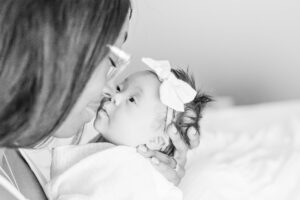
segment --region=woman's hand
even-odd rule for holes
[[[175,146],[175,150],[174,157],[171,157],[163,153],[153,150],[148,149],[145,145],[138,146],[137,151],[146,158],[150,158],[153,165],[157,170],[171,182],[172,182],[176,185],[178,185],[183,177],[185,173],[185,169],[184,169],[187,159],[187,155],[188,147],[181,138],[176,129],[174,125],[170,125],[168,128],[167,133]],[[196,148],[199,144],[199,135],[193,127],[188,130],[188,136],[190,140],[191,148]]]

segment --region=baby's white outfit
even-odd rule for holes
[[[46,192],[50,200],[127,200],[182,200],[182,192],[175,186],[164,178],[152,165],[149,161],[136,152],[135,148],[123,146],[112,146],[110,144],[96,143],[83,145],[60,147],[54,150],[51,171],[51,179],[46,188]],[[105,145],[111,146],[110,148],[103,150]]]

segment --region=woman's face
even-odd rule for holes
[[[102,89],[106,82],[106,75],[109,69],[112,65],[110,59],[110,55],[107,55],[95,70],[78,100],[71,111],[67,118],[53,136],[55,137],[64,138],[71,137],[78,133],[83,128],[84,124],[90,121],[94,118],[101,99],[101,93]],[[126,40],[129,26],[129,15],[124,23],[124,24],[119,36],[114,45],[120,48]]]

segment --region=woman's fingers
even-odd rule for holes
[[[184,175],[185,172],[183,167],[181,166],[183,165],[178,165],[176,160],[172,157],[170,157],[167,155],[163,153],[153,150],[148,149],[145,145],[140,145],[136,148],[138,152],[145,157],[150,159],[153,166],[168,180],[176,185],[178,185],[180,181]]]
[[[187,133],[190,143],[191,148],[195,148],[199,146],[200,140],[200,136],[196,129],[194,127],[190,127],[187,132]]]
[[[166,163],[158,162],[153,158],[151,161],[154,167],[162,174],[163,174],[166,179],[171,182],[175,185],[177,185],[179,184],[181,179],[183,176],[179,176],[182,175],[182,170],[179,171],[181,171],[180,175],[175,169],[173,169],[168,165],[164,164]]]
[[[176,168],[177,162],[175,159],[163,153],[153,150],[148,149],[146,145],[139,145],[137,149],[137,151],[145,157],[148,158],[156,158],[158,161],[159,162],[163,163],[169,166],[174,169]],[[154,161],[155,163],[155,160]]]
[[[175,147],[175,152],[174,157],[177,162],[180,166],[185,166],[188,148],[188,147],[183,140],[177,131],[177,130],[173,124],[172,124],[168,127],[167,132],[167,133],[172,141],[172,142]]]

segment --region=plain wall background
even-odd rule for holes
[[[206,91],[213,95],[232,96],[237,104],[250,104],[269,101],[277,101],[300,98],[300,0],[294,0],[133,0],[133,7],[134,12],[131,22],[128,41],[124,49],[133,55],[133,59],[129,72],[145,69],[139,58],[146,56],[158,59],[169,59],[174,66],[189,66],[193,72],[199,86]]]

